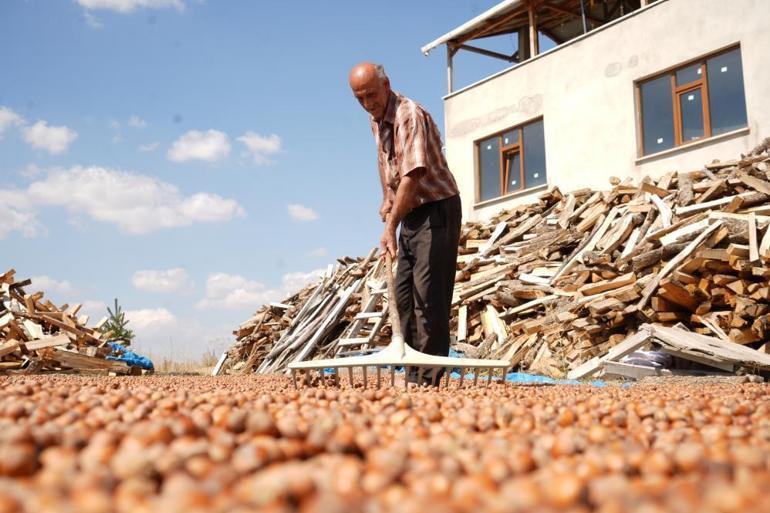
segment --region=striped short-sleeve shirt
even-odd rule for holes
[[[416,188],[417,204],[441,200],[458,194],[459,190],[443,154],[440,133],[429,113],[418,103],[395,92],[391,92],[384,118],[378,122],[372,118],[371,124],[378,151],[378,166],[385,177],[387,185],[395,195],[402,178],[418,168],[426,168]]]

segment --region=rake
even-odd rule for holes
[[[420,352],[406,344],[400,326],[400,320],[396,304],[395,288],[390,254],[386,254],[386,268],[389,318],[393,335],[390,343],[383,349],[375,353],[361,356],[296,362],[289,364],[295,389],[299,386],[297,376],[299,370],[305,371],[304,380],[308,386],[311,382],[311,372],[315,370],[319,371],[322,383],[326,369],[331,369],[335,386],[340,385],[340,371],[346,368],[351,387],[353,385],[354,369],[361,368],[364,388],[368,387],[368,372],[372,366],[376,375],[376,386],[380,389],[383,371],[390,372],[390,386],[395,387],[395,375],[397,366],[405,369],[405,388],[409,383],[406,377],[416,369],[418,383],[422,383],[424,374],[426,370],[431,372],[431,384],[441,386],[436,381],[440,369],[446,369],[446,377],[445,386],[448,386],[452,369],[460,368],[460,387],[465,382],[466,370],[472,369],[472,381],[475,386],[478,382],[480,370],[487,370],[487,387],[493,379],[495,371],[499,370],[503,381],[510,362],[503,360],[468,359],[430,355]]]

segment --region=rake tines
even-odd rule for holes
[[[461,359],[426,354],[416,350],[405,343],[400,328],[400,321],[395,302],[395,288],[392,273],[391,255],[387,254],[386,266],[388,289],[388,309],[393,336],[389,345],[376,353],[342,358],[293,362],[289,366],[293,376],[294,386],[299,386],[294,371],[305,370],[305,384],[309,384],[309,374],[312,369],[318,370],[322,373],[328,368],[334,369],[335,373],[340,369],[347,368],[351,388],[355,387],[353,368],[361,367],[361,373],[363,377],[363,388],[368,388],[368,367],[376,367],[377,387],[380,388],[380,368],[391,367],[391,386],[395,387],[395,367],[402,367],[405,372],[405,386],[407,390],[412,369],[416,368],[418,375],[417,383],[422,383],[425,370],[430,368],[431,384],[440,387],[439,371],[443,370],[446,374],[445,386],[449,387],[451,371],[459,364],[474,369],[474,385],[477,385],[479,369],[488,369],[487,387],[491,383],[493,370],[499,368],[505,370],[510,366],[509,362],[501,360]]]
[[[409,376],[416,370],[416,386],[428,386],[449,388],[452,381],[451,375],[454,370],[459,370],[459,378],[456,382],[459,389],[466,388],[467,384],[473,387],[487,387],[496,382],[505,383],[505,376],[507,367],[456,367],[414,364],[403,366],[404,372],[404,386],[407,391],[410,387]],[[371,374],[369,367],[374,367],[374,385],[378,390],[382,388],[384,383],[396,388],[396,365],[360,365],[360,371],[352,366],[346,366],[348,377],[347,381],[350,388],[361,388],[366,389],[370,386],[369,379]],[[341,368],[314,368],[291,369],[292,380],[295,390],[302,386],[311,386],[317,383],[324,387],[331,382],[333,386],[339,388]],[[390,384],[383,374],[383,367],[390,367]],[[313,370],[318,370],[319,374],[317,380],[313,375]],[[361,386],[357,384],[359,374],[361,378]],[[496,376],[498,368],[501,376]],[[438,378],[443,369],[444,375]],[[472,378],[467,376],[470,370]],[[486,376],[483,375],[486,370]]]

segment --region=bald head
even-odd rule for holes
[[[384,115],[391,90],[389,80],[385,73],[384,69],[381,65],[369,62],[362,62],[353,67],[349,75],[349,84],[354,94],[365,110],[377,120],[380,120]]]
[[[352,89],[358,87],[371,84],[380,83],[387,79],[384,69],[382,65],[370,62],[362,62],[353,67],[349,75],[349,82]]]

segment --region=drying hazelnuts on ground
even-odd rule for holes
[[[457,389],[457,382],[440,389],[350,389],[305,388],[294,391],[289,377],[92,377],[64,376],[0,377],[0,513],[196,512],[494,512],[751,512],[770,511],[770,387],[762,384],[681,384],[618,386],[501,386]]]

